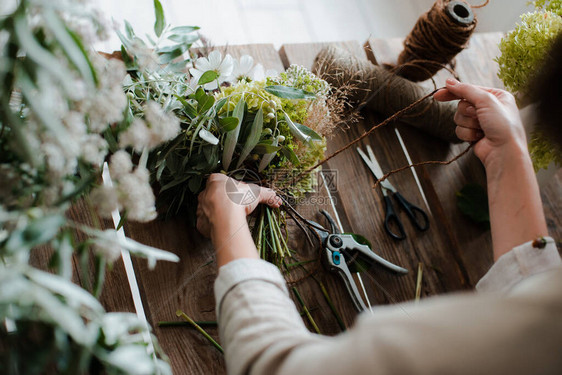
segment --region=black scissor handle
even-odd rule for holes
[[[393,238],[397,240],[402,240],[406,238],[406,234],[403,226],[395,211],[391,200],[389,196],[385,195],[384,197],[385,205],[385,215],[384,226],[387,233]],[[391,227],[395,227],[398,229],[398,233],[395,233]]]
[[[419,231],[426,231],[429,227],[429,220],[427,215],[422,209],[406,200],[399,192],[394,192],[394,197],[398,203],[404,210],[412,223]]]

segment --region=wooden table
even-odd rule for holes
[[[384,209],[381,193],[372,189],[373,178],[355,151],[349,150],[332,159],[324,168],[337,173],[337,189],[331,196],[325,185],[315,195],[317,204],[301,205],[298,209],[306,218],[321,221],[318,210],[323,208],[338,216],[345,231],[363,234],[374,246],[376,252],[387,259],[410,270],[409,274],[399,277],[374,266],[362,274],[365,290],[372,304],[396,303],[414,299],[418,264],[424,266],[421,298],[449,292],[472,288],[492,264],[491,240],[489,231],[465,218],[456,207],[456,194],[466,183],[477,183],[485,186],[485,173],[480,163],[471,153],[449,166],[427,166],[415,168],[421,190],[410,170],[391,176],[392,183],[412,202],[430,212],[430,229],[426,232],[418,232],[405,220],[407,240],[393,241],[382,228]],[[180,308],[196,320],[215,320],[213,282],[216,276],[215,256],[211,244],[203,238],[180,217],[170,221],[145,224],[126,224],[125,231],[128,236],[138,241],[176,253],[182,260],[177,264],[161,262],[150,272],[145,261],[134,259],[133,263],[147,318],[166,353],[176,374],[216,374],[225,372],[223,356],[198,333],[187,327],[157,328],[158,321],[177,320],[175,311]],[[400,123],[395,123],[377,131],[360,143],[362,147],[370,143],[385,172],[408,164],[405,149],[413,162],[428,160],[447,160],[464,149],[466,145],[451,146]],[[357,314],[340,279],[320,268],[314,279],[309,278],[296,285],[323,334],[337,334],[341,329],[321,292],[320,283],[325,286],[346,326],[350,326]],[[469,47],[456,58],[456,72],[463,81],[489,86],[502,87],[496,75],[497,65],[493,61],[501,34],[475,34]],[[316,54],[326,44],[292,44],[283,46],[279,52],[269,45],[229,46],[227,52],[236,57],[249,53],[267,69],[282,70],[294,63],[310,68]],[[108,311],[135,311],[121,260],[109,274],[102,300]],[[362,58],[383,63],[394,62],[402,48],[402,39],[370,39],[362,46],[356,42],[335,43]],[[560,239],[562,218],[557,208],[561,208],[562,174],[558,173],[541,191],[551,236]],[[328,142],[328,153],[347,143],[383,119],[375,113],[364,112],[363,120],[344,131],[337,131]],[[292,248],[302,249],[302,257],[309,260],[317,256],[317,250],[305,248],[302,234],[294,227],[290,227]],[[435,77],[437,86],[442,86],[449,73],[441,72]],[[218,339],[217,328],[209,328],[208,332]],[[428,92],[433,88],[431,82],[425,82]]]

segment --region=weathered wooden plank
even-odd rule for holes
[[[99,299],[101,303],[108,312],[135,312],[133,301],[125,271],[122,259],[118,258],[110,269],[106,269],[104,288]],[[99,225],[103,228],[113,228],[112,222],[101,220],[98,216],[94,219],[84,200],[82,199],[74,203],[69,210],[67,214],[73,221],[95,227]],[[30,257],[30,264],[40,269],[49,271],[49,262],[53,252],[49,247],[45,246],[32,250]],[[73,255],[73,282],[81,286],[85,280],[85,277],[79,264],[77,257]],[[90,257],[89,279],[93,281],[94,275],[94,257],[92,253]],[[84,241],[87,237],[80,231],[75,234],[78,241]]]
[[[471,153],[447,167],[434,166],[424,166],[415,168],[421,177],[421,183],[438,221],[442,224],[441,233],[444,241],[459,264],[469,286],[473,286],[488,269],[492,263],[491,241],[488,231],[470,221],[460,213],[456,206],[455,194],[468,183],[477,183],[485,187],[485,175],[481,164],[477,158]],[[487,33],[485,34],[476,34],[472,37],[469,47],[459,54],[455,61],[455,70],[462,81],[488,86],[503,87],[496,74],[497,66],[493,59],[497,54],[497,44],[501,37],[501,33]],[[434,139],[411,127],[398,125],[413,162],[432,160],[449,160],[466,148],[468,144],[450,145]],[[372,38],[365,45],[370,60],[382,63],[393,64],[402,49],[402,39],[385,40]],[[433,79],[420,83],[430,91],[445,84],[445,79],[453,75],[446,70],[441,70]]]
[[[374,303],[397,302],[413,298],[415,289],[416,273],[418,262],[425,263],[423,295],[432,295],[440,292],[459,289],[463,286],[461,271],[458,264],[448,256],[448,251],[438,233],[441,229],[438,221],[431,219],[431,229],[423,234],[415,231],[407,219],[403,217],[408,237],[405,241],[397,242],[391,239],[383,229],[384,209],[382,194],[372,189],[373,179],[354,148],[338,155],[327,163],[329,168],[338,171],[338,190],[342,201],[337,203],[338,212],[345,214],[349,220],[350,225],[346,230],[365,235],[371,242],[377,252],[394,263],[402,265],[411,271],[409,275],[401,277],[382,271],[377,265],[364,274],[371,298]],[[361,143],[360,146],[371,145],[382,167],[386,171],[405,165],[407,162],[392,126],[377,130]],[[281,54],[286,64],[295,63],[310,68],[315,56],[326,44],[295,44],[282,46]],[[328,141],[328,154],[345,145],[382,120],[372,113],[365,113],[365,119],[347,130],[338,132]],[[411,173],[406,172],[391,177],[392,182],[400,189],[409,200],[420,207],[424,207],[424,202]],[[353,53],[358,57],[365,58],[364,53],[357,42],[333,43]]]

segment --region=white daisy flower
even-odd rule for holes
[[[233,58],[227,54],[223,61],[222,54],[216,50],[210,53],[208,57],[204,57],[198,58],[195,62],[195,67],[188,70],[194,78],[198,81],[203,74],[208,71],[214,71],[219,74],[218,78],[214,81],[206,84],[203,86],[205,90],[213,90],[218,88],[217,84],[217,80],[219,84],[227,81],[232,74],[234,66],[233,65]]]
[[[254,67],[254,61],[252,57],[248,55],[244,55],[238,60],[234,60],[234,65],[232,74],[229,78],[229,81],[234,84],[242,81],[249,82],[256,80],[261,80],[265,78],[265,72],[263,66],[260,64],[256,64]]]

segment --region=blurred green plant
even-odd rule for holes
[[[544,61],[556,37],[562,33],[562,0],[538,0],[528,3],[533,5],[537,10],[521,15],[521,22],[501,40],[499,47],[501,55],[495,59],[499,66],[498,76],[502,81],[507,89],[515,93],[519,93],[522,98],[527,96],[531,84]],[[541,133],[535,130],[529,141],[529,149],[533,162],[535,170],[544,169],[552,162],[562,165],[562,156],[546,137]]]

